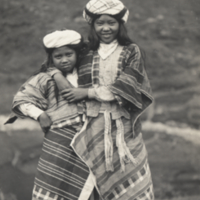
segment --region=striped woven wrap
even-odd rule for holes
[[[118,128],[115,126],[112,127],[113,151],[112,165],[113,169],[109,173],[106,169],[104,147],[104,125],[105,123],[104,114],[100,114],[95,118],[90,118],[86,130],[75,135],[74,139],[72,141],[72,146],[76,153],[88,166],[92,171],[96,178],[96,184],[101,195],[103,200],[119,200],[132,199],[153,200],[153,190],[151,176],[147,159],[147,154],[145,146],[141,134],[134,138],[133,135],[131,121],[124,118],[122,120],[123,125],[125,134],[124,135],[125,142],[131,154],[135,159],[134,165],[128,158],[126,163],[125,161],[123,166],[127,169],[122,173],[119,153],[118,155],[119,150],[115,141],[117,141],[116,137],[117,137]]]
[[[51,128],[61,128],[67,126],[72,126],[70,125],[81,123],[81,117],[78,115],[83,113],[83,107],[81,103],[79,104],[72,103],[70,104],[65,100],[59,92],[58,91],[58,96],[56,99],[56,85],[54,80],[46,73],[39,73],[39,74],[30,78],[20,89],[15,96],[13,102],[12,109],[15,114],[19,117],[23,118],[27,116],[25,116],[17,109],[18,105],[26,103],[31,103],[33,104],[42,110],[46,111],[47,113],[50,117],[53,123]]]
[[[144,64],[142,60],[141,55],[139,48],[136,44],[132,44],[124,47],[122,51],[118,60],[118,75],[117,79],[114,84],[109,87],[110,91],[115,94],[120,96],[130,102],[132,108],[136,108],[135,117],[136,117],[142,112],[151,104],[153,100],[152,93],[149,81],[146,72],[144,68]],[[79,86],[83,88],[92,87],[95,85],[99,85],[99,61],[100,57],[96,51],[90,51],[87,56],[83,57],[80,63],[78,74],[79,74],[79,78],[78,82]]]
[[[92,185],[88,183],[89,171],[88,167],[83,163],[70,146],[71,141],[74,136],[76,132],[73,128],[63,128],[65,129],[60,129],[50,130],[45,136],[41,156],[38,165],[35,180],[35,186],[33,192],[33,197],[39,199],[51,199],[51,198],[56,200],[60,199],[65,200],[67,199],[72,200],[76,200],[80,198],[84,199],[88,199],[93,189]]]
[[[137,45],[133,44],[124,47],[119,57],[118,62],[117,78],[114,84],[110,85],[111,92],[123,98],[129,102],[129,107],[132,111],[133,125],[134,130],[138,134],[140,131],[140,129],[136,130],[135,127],[140,127],[135,125],[138,117],[151,103],[153,99],[151,95],[151,90],[149,82],[143,64],[140,51]],[[94,52],[91,51],[87,56],[83,58],[79,67],[79,87],[94,87],[99,85],[99,55],[96,51]],[[109,124],[110,120],[108,118],[106,121],[104,134],[106,139],[105,140],[105,150],[107,171],[111,170],[112,172],[113,168],[111,163],[112,161],[112,141],[110,138]],[[119,128],[119,133],[117,138],[119,149],[122,149],[119,151],[121,166],[122,164],[122,171],[124,171],[124,160],[126,156],[134,163],[136,162],[129,152],[121,136],[124,135],[123,128],[120,128],[120,119],[116,120]],[[88,107],[87,111],[88,113]]]
[[[100,110],[101,103],[92,101],[87,104],[87,108],[88,120],[86,129],[81,132],[76,134],[72,142],[72,146],[74,150],[84,161],[92,171],[96,178],[97,186],[101,195],[104,200],[125,200],[123,199],[149,200],[154,199],[153,189],[150,170],[148,165],[146,149],[140,132],[141,128],[140,124],[137,119],[140,115],[151,103],[153,99],[151,95],[151,88],[143,64],[140,51],[137,45],[133,44],[124,47],[118,59],[118,64],[117,77],[114,83],[109,86],[110,91],[124,99],[128,102],[127,109],[130,113],[131,119],[124,116],[117,118],[113,118],[111,113],[106,110],[104,112]],[[79,70],[79,83],[80,87],[94,87],[99,85],[99,60],[100,58],[97,52],[90,51],[87,56],[81,59]]]

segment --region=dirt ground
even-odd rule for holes
[[[146,52],[146,67],[152,87],[155,100],[148,112],[144,114],[143,120],[149,120],[150,124],[144,126],[144,136],[149,155],[149,160],[153,178],[156,200],[200,200],[200,147],[198,134],[200,127],[200,37],[200,0],[147,0],[122,0],[131,12],[127,26],[130,37]],[[88,27],[82,17],[82,11],[87,0],[62,0],[0,0],[0,48],[0,59],[1,63],[0,70],[0,115],[8,115],[10,111],[13,96],[24,81],[34,72],[38,70],[45,57],[42,42],[43,35],[53,30],[64,28],[77,30],[87,39]],[[30,200],[36,165],[41,150],[42,134],[38,128],[31,129],[27,123],[28,130],[24,130],[19,123],[16,129],[6,129],[2,124],[4,119],[0,117],[0,200]],[[167,131],[166,126],[173,127]]]
[[[181,199],[190,200],[196,200],[200,199],[200,191],[199,187],[200,183],[200,145],[195,145],[178,136],[168,134],[164,132],[152,132],[149,130],[143,134],[149,156],[149,161],[153,179],[156,200],[170,200],[168,199],[177,200]],[[39,156],[40,155],[42,139],[43,134],[37,129],[32,131],[26,130],[11,131],[8,133],[0,131],[0,185],[1,191],[0,200],[31,200],[31,195],[36,167]]]

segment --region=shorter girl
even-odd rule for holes
[[[32,200],[41,200],[46,199],[50,200],[81,199],[87,200],[89,197],[93,189],[93,185],[91,177],[88,167],[79,159],[70,146],[71,141],[77,131],[81,129],[82,125],[82,120],[83,108],[81,104],[71,103],[69,104],[59,93],[54,80],[52,78],[49,73],[49,68],[58,68],[62,74],[69,82],[69,87],[77,87],[77,76],[76,65],[79,55],[83,50],[85,45],[80,34],[71,30],[64,30],[62,31],[56,31],[45,36],[43,42],[47,55],[47,60],[42,66],[40,72],[31,77],[27,82],[23,84],[15,96],[12,109],[15,114],[20,117],[29,117],[39,121],[41,127],[45,133],[43,144],[42,153],[38,163],[37,172],[34,184],[33,195]]]

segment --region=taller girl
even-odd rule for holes
[[[94,175],[96,183],[96,187],[103,200],[111,200],[115,199],[122,200],[150,200],[154,199],[153,189],[151,175],[148,163],[145,145],[142,138],[140,116],[143,112],[152,102],[151,90],[150,86],[139,47],[128,37],[125,25],[127,21],[129,13],[127,9],[120,0],[91,0],[84,9],[83,16],[90,25],[91,30],[89,35],[90,49],[89,53],[81,58],[78,69],[78,80],[79,88],[68,89],[63,91],[63,95],[69,102],[73,102],[87,96],[86,103],[86,114],[88,119],[85,123],[85,130],[77,134],[74,138],[71,145],[75,151],[88,166]],[[61,79],[54,76],[59,87]]]

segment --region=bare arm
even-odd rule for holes
[[[72,88],[72,87],[69,82],[62,74],[63,73],[56,73],[53,77],[56,83],[59,90],[59,91],[63,91],[63,90],[68,88]]]
[[[91,99],[95,99],[101,102],[107,102],[116,100],[116,96],[111,92],[109,90],[106,86],[101,86],[94,88],[72,88],[71,86],[65,77],[57,70],[55,70],[55,72],[53,75],[53,77],[56,82],[58,88],[62,93],[63,97],[69,102],[73,102],[81,100],[88,98]]]
[[[89,99],[96,99],[97,101],[104,102],[117,101],[120,106],[122,106],[126,104],[126,101],[119,96],[115,95],[109,91],[107,87],[105,86],[101,86],[97,88],[76,88],[66,89],[62,91],[62,94],[65,99],[69,102],[73,102],[84,99],[88,98]]]

